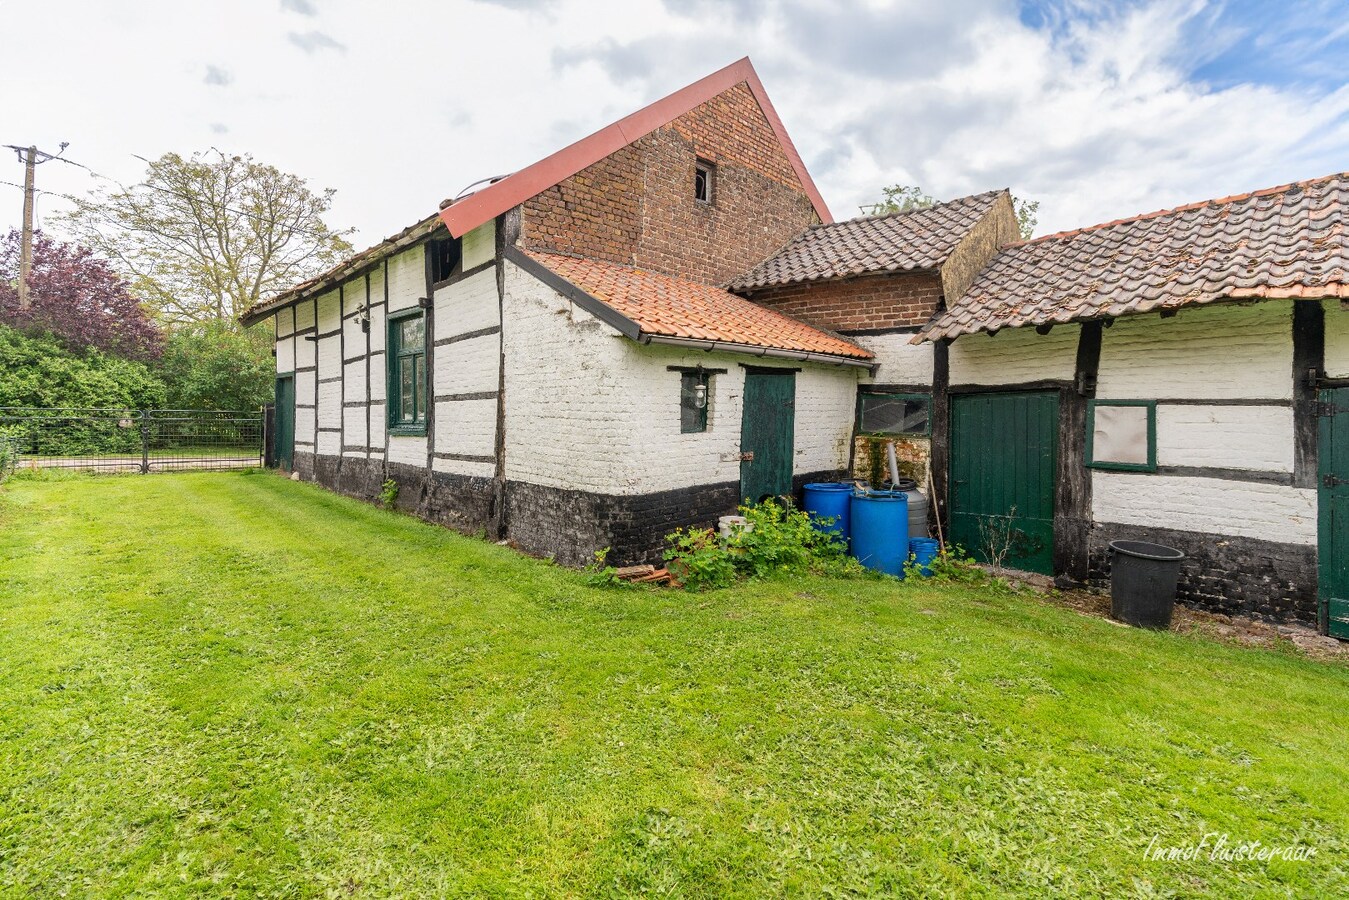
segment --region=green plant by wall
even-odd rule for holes
[[[379,495],[379,501],[382,506],[386,508],[392,508],[396,502],[399,494],[399,483],[391,478],[383,482]]]
[[[696,591],[730,586],[736,580],[737,571],[728,543],[721,540],[712,529],[679,529],[666,537],[669,548],[665,553],[668,569],[686,589]]]
[[[582,568],[586,582],[590,585],[598,587],[633,588],[633,584],[618,577],[616,568],[607,564],[607,557],[611,549],[607,547],[595,552],[593,560]]]
[[[820,531],[805,512],[774,501],[767,501],[761,504],[746,504],[739,509],[748,524],[725,539],[711,529],[680,529],[667,537],[669,548],[664,555],[671,571],[687,589],[700,590],[728,586],[741,578],[760,578],[780,574],[815,572],[854,576],[867,571],[846,555],[846,545],[832,533]]]

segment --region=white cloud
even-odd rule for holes
[[[580,0],[412,3],[378,7],[353,0],[333,0],[316,10],[310,0],[250,0],[214,7],[150,0],[132,6],[81,0],[59,18],[14,5],[0,44],[0,143],[72,141],[68,156],[124,181],[134,180],[143,167],[131,154],[186,153],[222,143],[338,191],[332,224],[357,226],[367,243],[402,228],[475,179],[516,169],[741,56],[750,55],[832,210],[846,218],[891,182],[917,183],[940,197],[1004,186],[1041,201],[1042,230],[1064,228],[1349,168],[1349,89],[1235,83],[1220,89],[1190,82],[1186,73],[1218,47],[1195,43],[1195,25],[1213,13],[1194,0],[1087,6],[1043,29],[1027,27],[1011,0],[832,3],[830,16],[809,0],[593,3]],[[78,168],[50,165],[39,174],[41,188],[78,193],[91,185]],[[228,61],[229,92],[202,83],[202,59]],[[0,187],[0,231],[18,222],[19,192]],[[313,29],[297,33],[294,11],[311,14]]]
[[[227,69],[213,64],[208,64],[203,79],[204,84],[218,86],[228,86],[233,80],[233,76]]]

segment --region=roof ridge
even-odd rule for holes
[[[958,197],[950,200],[933,203],[932,205],[879,214],[861,215],[846,219],[828,223],[817,223],[809,226],[807,230],[839,226],[866,221],[877,221],[905,217],[927,212],[954,205],[961,202],[990,195],[997,195],[1005,192],[1010,194],[1010,188],[998,188]]]
[[[1327,175],[1219,198],[1213,198],[1116,219],[1101,223],[1053,233],[1007,244],[1004,249],[1053,240],[1101,230],[1119,225],[1154,219],[1173,214],[1186,212],[1207,207],[1228,205],[1260,197],[1284,193],[1337,179],[1349,178],[1349,171]]]
[[[674,120],[742,83],[747,86],[806,195],[821,219],[832,221],[833,217],[773,105],[749,58],[746,56],[698,80],[662,97],[490,185],[463,198],[441,210],[440,216],[452,234],[458,237],[649,134],[670,124]]]

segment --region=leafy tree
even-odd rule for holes
[[[29,277],[30,307],[20,309],[17,292],[21,235],[13,229],[0,242],[0,323],[31,333],[51,333],[73,351],[91,349],[135,359],[152,359],[158,356],[164,339],[126,284],[106,261],[98,258],[86,247],[59,242],[37,232],[33,247],[33,265]]]
[[[88,408],[144,409],[162,407],[166,398],[164,385],[151,367],[142,361],[126,359],[92,350],[76,354],[50,335],[28,335],[11,328],[0,326],[0,395],[0,407]]]
[[[1038,209],[1040,204],[1039,200],[1025,200],[1013,198],[1014,209],[1018,222],[1019,231],[1023,240],[1029,240],[1033,236],[1035,228],[1038,222]]]
[[[875,203],[859,207],[865,216],[873,216],[907,212],[917,209],[927,208],[941,202],[918,187],[897,184],[882,188],[882,198]],[[1031,238],[1038,221],[1039,201],[1018,199],[1014,197],[1013,203],[1021,238],[1026,241]]]
[[[169,337],[162,359],[162,375],[166,385],[168,407],[179,409],[255,410],[273,397],[274,390],[275,365],[271,356],[272,340],[270,330],[237,331],[225,323],[208,323],[174,330]]]
[[[149,163],[143,183],[110,191],[96,191],[60,219],[83,242],[115,262],[168,325],[234,322],[239,314],[259,300],[319,273],[350,253],[349,231],[334,231],[324,221],[335,191],[313,192],[304,179],[255,161],[251,155],[229,156],[216,149],[186,157],[171,152]]]
[[[892,185],[882,188],[882,199],[873,204],[861,206],[861,210],[865,215],[872,216],[900,213],[933,206],[940,201],[922,191],[921,187],[902,185]]]

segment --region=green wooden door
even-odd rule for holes
[[[746,371],[744,388],[741,445],[741,499],[757,502],[767,497],[790,494],[792,489],[794,442],[794,410],[795,378],[793,372]]]
[[[1022,392],[955,396],[951,403],[950,542],[960,545],[977,558],[988,563],[1001,552],[1004,567],[1052,575],[1053,525],[1059,422],[1057,393]]]
[[[1349,387],[1322,390],[1323,415],[1319,419],[1318,451],[1319,461],[1319,486],[1318,493],[1319,565],[1318,577],[1320,600],[1327,612],[1329,635],[1349,639]]]
[[[275,403],[273,419],[274,440],[273,447],[274,457],[277,467],[286,471],[293,470],[295,406],[295,389],[293,376],[285,376],[276,378]]]

